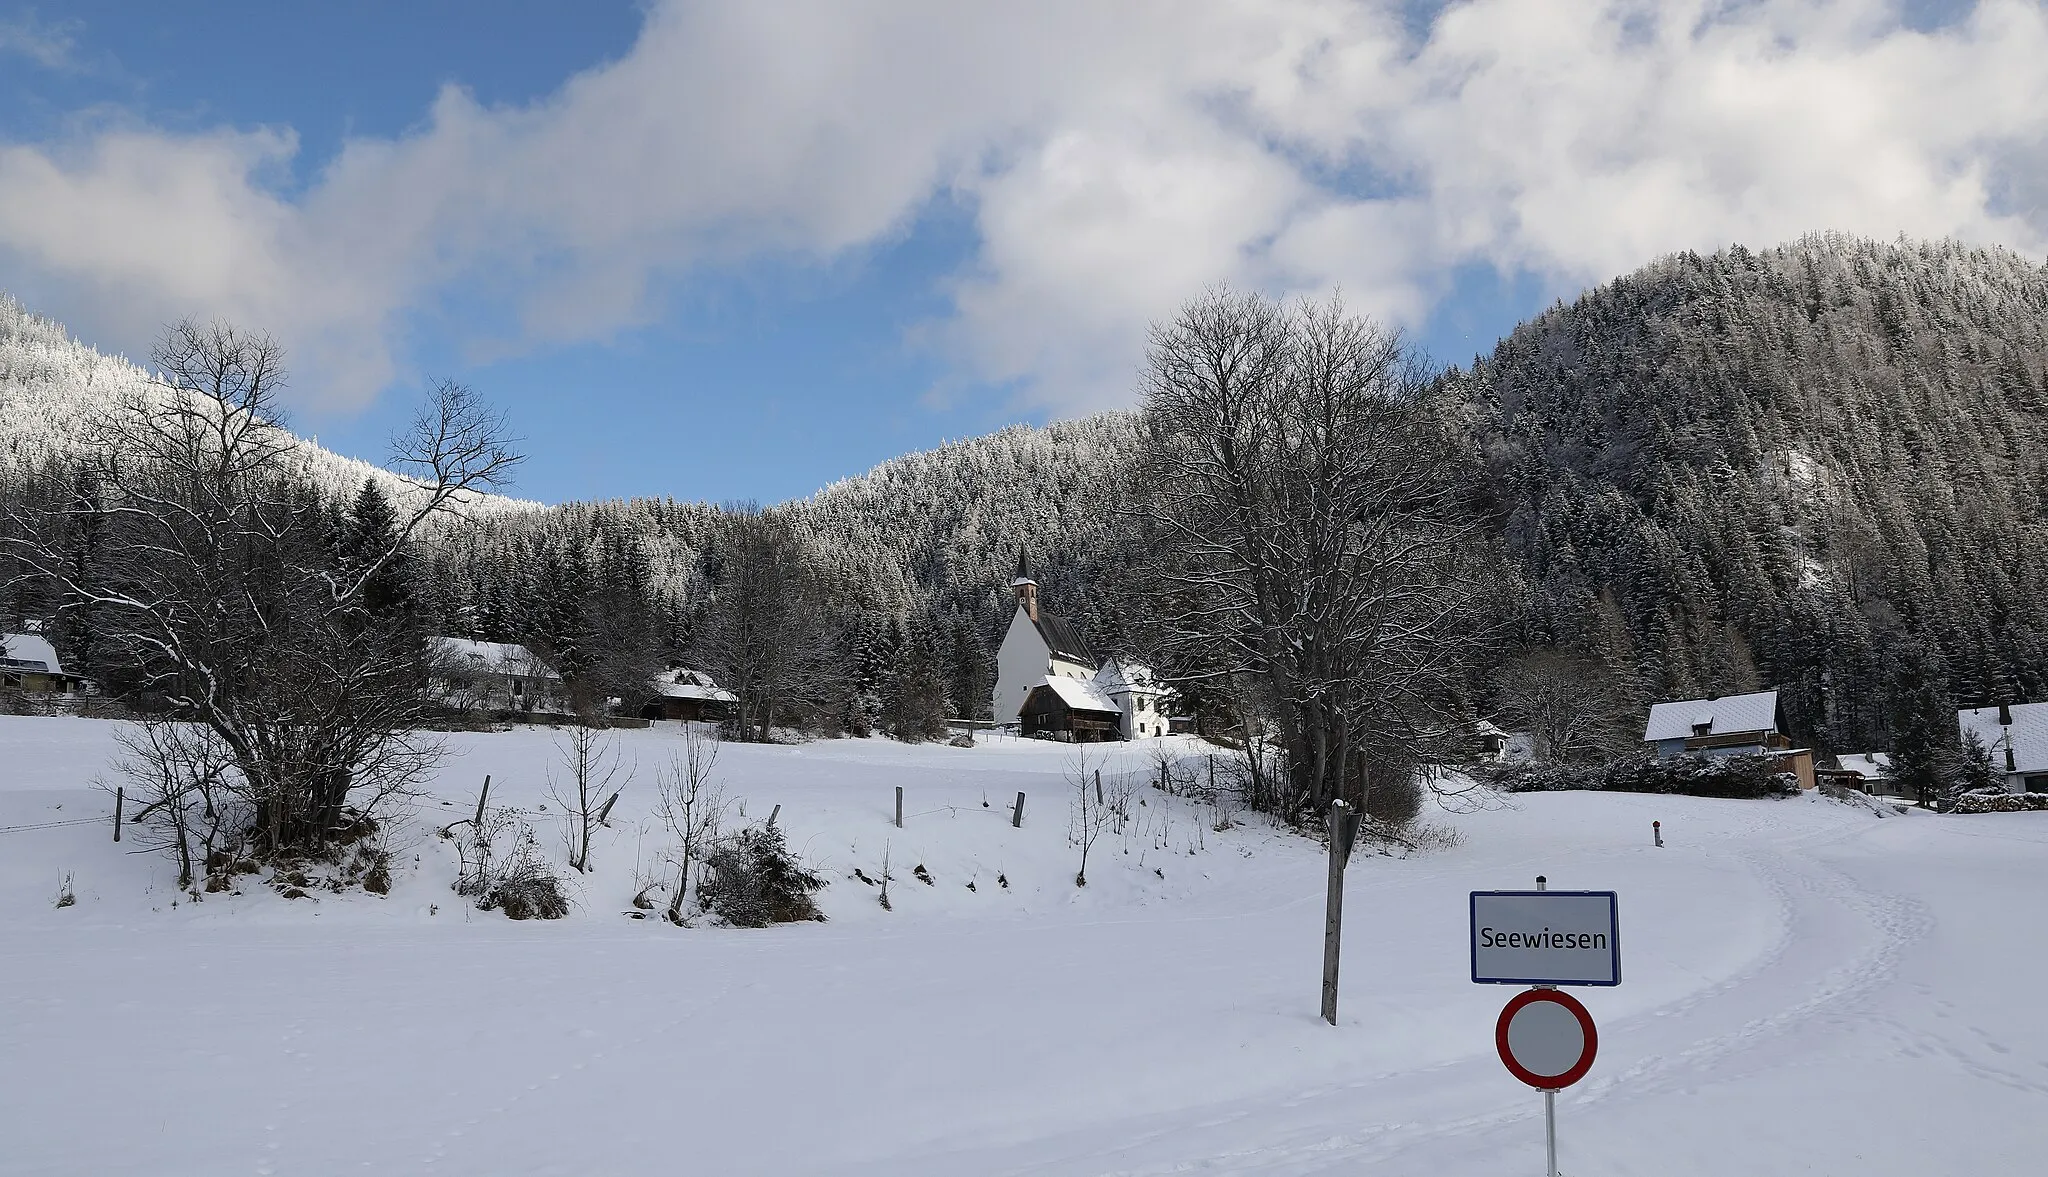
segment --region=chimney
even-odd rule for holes
[[[1039,620],[1036,582],[1029,575],[1024,555],[1020,550],[1016,573],[1011,585],[1019,603],[1025,610],[1030,619],[1035,623]]]
[[[2002,701],[1999,705],[1998,714],[1998,721],[2001,727],[2010,727],[2012,722],[2010,704]]]

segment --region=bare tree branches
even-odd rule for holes
[[[90,424],[85,460],[58,500],[31,512],[11,503],[0,543],[12,560],[10,583],[30,582],[64,614],[90,617],[102,659],[179,717],[203,726],[230,757],[254,815],[259,852],[317,850],[360,824],[350,815],[411,787],[439,756],[439,744],[414,732],[423,709],[423,656],[417,631],[371,609],[365,594],[426,518],[466,491],[496,484],[513,463],[500,421],[463,388],[444,384],[399,450],[400,459],[425,476],[412,505],[372,535],[345,536],[341,509],[310,484],[279,421],[284,370],[276,342],[226,325],[185,322],[169,328],[153,356],[164,378],[158,387],[107,406]]]
[[[631,782],[635,769],[621,762],[615,742],[600,732],[584,725],[571,728],[556,748],[569,775],[568,782],[556,782],[550,773],[550,795],[563,810],[569,867],[586,874],[592,869],[591,844],[596,828],[603,822],[620,791]]]
[[[1426,395],[1426,372],[1400,337],[1329,302],[1284,308],[1257,296],[1218,290],[1190,304],[1173,324],[1154,328],[1143,389],[1148,441],[1142,478],[1149,514],[1164,535],[1154,546],[1168,658],[1182,679],[1236,679],[1271,712],[1286,754],[1290,807],[1319,806],[1342,791],[1365,804],[1367,757],[1399,751],[1405,760],[1452,734],[1448,697],[1481,632],[1479,606],[1490,564]]]

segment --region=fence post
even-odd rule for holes
[[[484,779],[474,817],[474,824],[480,830],[490,786],[491,778],[488,773]]]
[[[1322,988],[1322,1018],[1333,1026],[1337,1024],[1337,1007],[1343,891],[1343,874],[1357,829],[1357,819],[1346,802],[1338,798],[1332,802],[1328,823],[1330,847],[1326,901],[1326,920]]]
[[[113,840],[117,843],[121,841],[121,826],[123,818],[124,800],[124,787],[117,787],[116,806],[114,816]]]
[[[771,829],[775,826],[776,821],[779,816],[780,804],[778,803],[774,806],[766,826]]]
[[[902,786],[896,786],[895,791],[895,804],[894,825],[899,829],[903,827],[903,798],[904,790]]]
[[[1025,794],[1020,791],[1017,795],[1013,815],[1013,828],[1021,828],[1021,819],[1025,804]]]
[[[1098,806],[1104,804],[1104,795],[1101,780],[1101,773],[1099,768],[1094,771],[1094,784],[1097,802]]]
[[[1661,822],[1653,820],[1653,836],[1655,847],[1662,847],[1663,843],[1661,835]]]

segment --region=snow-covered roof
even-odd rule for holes
[[[441,636],[429,638],[436,661],[449,666],[475,672],[483,672],[546,679],[558,679],[559,675],[528,648],[520,644],[487,642]]]
[[[1053,690],[1069,708],[1114,713],[1120,713],[1121,709],[1111,698],[1092,681],[1056,676],[1051,676],[1032,687],[1034,691],[1040,686],[1046,686]]]
[[[1705,734],[1714,735],[1777,730],[1778,691],[1768,690],[1713,699],[1688,700],[1659,703],[1652,707],[1643,738],[1647,742],[1693,737],[1699,724],[1707,724]]]
[[[2000,773],[2010,771],[2022,773],[2048,772],[2048,702],[2009,705],[2010,727],[2000,725],[2000,708],[1994,705],[1958,711],[1959,727],[1964,734],[1974,733],[1990,753],[1994,770]],[[2005,751],[2009,744],[2013,753],[2013,769],[2006,769]]]
[[[57,674],[65,673],[53,646],[43,636],[30,634],[0,634],[0,662],[5,662],[7,669]]]
[[[727,703],[737,702],[737,696],[721,687],[709,675],[699,671],[679,668],[656,676],[654,686],[662,697]]]
[[[1095,683],[1104,691],[1112,695],[1140,691],[1162,692],[1166,690],[1150,667],[1128,660],[1113,658],[1104,661],[1094,676]]]
[[[1890,757],[1888,753],[1874,752],[1865,754],[1846,754],[1838,756],[1838,765],[1841,770],[1858,772],[1865,778],[1871,780],[1888,779],[1890,772]]]
[[[1506,739],[1510,733],[1488,719],[1478,718],[1473,722],[1472,731],[1477,737],[1487,738]]]

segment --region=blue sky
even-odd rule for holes
[[[179,314],[218,315],[277,332],[295,355],[296,424],[337,450],[372,459],[424,380],[464,379],[507,410],[531,455],[518,491],[544,500],[640,495],[779,501],[941,440],[1128,403],[1145,324],[1215,281],[1295,294],[1341,288],[1351,305],[1401,325],[1438,360],[1461,363],[1549,301],[1675,249],[1768,244],[1814,229],[1953,234],[2040,252],[2048,100],[2033,53],[2048,50],[2048,20],[2037,3],[1903,9],[1873,0],[1726,6],[1476,0],[1439,9],[1330,0],[1103,6],[1054,0],[1019,16],[924,0],[749,6],[583,2],[16,4],[0,0],[0,285],[104,348],[140,355],[157,325]]]

